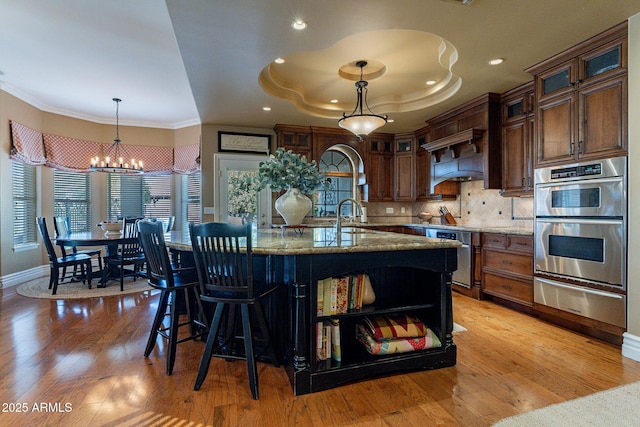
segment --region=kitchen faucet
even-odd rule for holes
[[[336,214],[336,223],[337,235],[340,236],[342,226],[341,221],[340,213],[342,205],[348,201],[352,202],[353,211],[359,210],[361,216],[362,214],[362,205],[358,201],[353,198],[345,198],[338,203]]]

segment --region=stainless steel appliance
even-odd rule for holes
[[[534,302],[605,322],[624,327],[626,314],[626,284],[627,200],[626,183],[627,160],[625,156],[611,159],[538,169],[535,173],[535,256]]]
[[[456,240],[460,241],[463,245],[457,249],[458,257],[458,265],[457,269],[452,276],[452,282],[466,288],[471,288],[471,274],[470,270],[471,260],[471,249],[470,245],[471,241],[471,232],[445,229],[437,229],[427,228],[426,236],[443,239]]]

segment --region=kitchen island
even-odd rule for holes
[[[295,394],[299,395],[328,389],[348,382],[406,371],[430,369],[451,366],[456,363],[456,348],[452,338],[451,276],[457,265],[457,248],[460,242],[371,230],[345,227],[339,235],[333,226],[298,230],[254,229],[252,237],[254,260],[254,277],[274,283],[285,283],[284,289],[267,308],[276,346],[280,351]],[[432,330],[440,342],[440,346],[411,352],[382,355],[370,355],[356,339],[356,326],[366,316],[401,313],[416,316]],[[328,278],[360,274],[368,274],[376,296],[374,303],[342,314],[325,315],[318,312],[318,282]],[[338,321],[342,355],[342,361],[316,359],[317,324],[330,321]],[[167,245],[174,250],[189,252],[191,248],[188,237],[184,232],[167,233]]]

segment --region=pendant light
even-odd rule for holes
[[[113,143],[105,152],[102,158],[98,156],[91,159],[91,166],[88,168],[92,171],[125,174],[131,175],[136,174],[140,174],[144,173],[142,161],[137,161],[133,158],[129,156],[119,137],[119,104],[122,100],[118,98],[113,98],[113,101],[116,102],[116,136]]]
[[[363,79],[363,68],[367,65],[367,61],[357,61],[355,65],[360,68],[360,80],[355,83],[357,90],[357,103],[355,108],[352,113],[347,116],[344,112],[342,118],[338,121],[338,125],[343,128],[348,130],[359,137],[361,140],[367,135],[387,123],[387,115],[382,116],[374,114],[370,109],[367,103],[367,90],[368,82]]]

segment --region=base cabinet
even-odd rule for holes
[[[533,237],[529,236],[501,234],[482,233],[482,294],[499,298],[504,300],[532,310],[533,306]]]
[[[457,253],[455,249],[426,250],[340,254],[340,258],[332,254],[300,255],[284,258],[284,279],[289,279],[292,288],[290,338],[290,364],[286,367],[296,396],[328,389],[353,381],[406,371],[430,369],[451,366],[456,363],[456,349],[452,337],[451,273],[457,266]],[[440,347],[402,353],[383,355],[371,355],[356,339],[356,325],[367,315],[405,313],[415,315],[436,334],[441,343]],[[317,282],[326,278],[359,273],[369,274],[376,296],[374,304],[365,306],[360,310],[337,315],[317,316]],[[327,360],[316,360],[317,334],[317,323],[332,319],[338,320],[340,325],[341,361]]]

